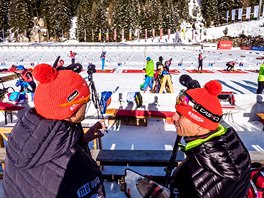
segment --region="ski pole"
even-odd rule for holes
[[[166,177],[165,183],[165,187],[168,187],[170,180],[172,169],[174,168],[174,164],[176,159],[179,146],[180,141],[181,143],[181,139],[182,137],[178,135],[177,135],[173,149],[171,157],[168,165],[165,169],[166,174],[165,179]]]

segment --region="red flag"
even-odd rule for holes
[[[162,40],[163,33],[163,29],[161,27],[160,32],[160,40]]]

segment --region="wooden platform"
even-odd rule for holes
[[[1,83],[16,79],[19,77],[15,74],[13,73],[7,73],[6,76],[4,76],[0,77],[0,81]]]
[[[169,163],[170,158],[172,154],[172,151],[160,150],[100,150],[98,154],[95,159],[98,161],[101,166],[153,166],[160,167],[158,166],[164,167],[168,165]],[[181,151],[179,151],[175,163],[176,166],[178,161],[179,162],[180,162],[184,160],[184,153]]]

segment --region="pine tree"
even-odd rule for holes
[[[77,9],[77,27],[79,35],[78,34],[79,41],[84,41],[91,42],[92,40],[92,29],[96,28],[95,27],[93,17],[95,14],[96,13],[92,13],[92,9],[93,5],[92,1],[88,0],[81,0]]]
[[[8,22],[10,26],[11,27],[13,28],[13,32],[19,33],[17,34],[28,32],[30,27],[31,21],[29,13],[28,5],[26,1],[24,0],[11,0],[9,4],[8,15]]]
[[[226,23],[226,13],[227,11],[231,11],[232,10],[234,6],[234,2],[231,0],[218,0],[218,7],[219,11],[220,21],[221,24]]]
[[[167,30],[170,29],[174,31],[176,28],[176,23],[175,18],[177,17],[173,14],[175,14],[173,1],[171,0],[167,0],[163,2],[163,25],[164,33],[168,34],[167,33]]]
[[[49,33],[49,37],[53,37],[54,39],[58,40],[59,37],[64,36],[68,36],[65,34],[69,34],[69,32],[71,25],[71,17],[70,4],[69,0],[47,0],[42,3],[43,8],[41,16],[43,16],[44,19],[47,24],[47,26]]]
[[[217,25],[219,24],[220,19],[219,17],[218,2],[217,0],[209,0],[211,1],[206,0],[202,0],[202,5],[201,12],[202,10],[203,17],[205,20],[205,25],[206,27],[210,27],[212,24]]]
[[[3,40],[6,36],[6,32],[8,28],[9,30],[8,19],[8,8],[9,0],[0,0],[0,27],[1,34],[0,36]]]
[[[96,41],[98,41],[100,32],[101,34],[101,39],[102,41],[105,40],[105,34],[107,30],[108,29],[109,29],[108,23],[106,15],[106,11],[108,6],[108,1],[106,0],[97,0],[96,3],[96,12],[94,20],[95,20],[95,27],[94,32]]]
[[[116,1],[115,2],[113,15],[113,19],[112,30],[116,28],[118,32],[121,32],[123,28],[124,30],[125,36],[128,40],[129,32],[130,31],[134,30],[139,27],[139,1],[137,0],[118,0]],[[118,38],[120,41],[121,34],[118,34]]]

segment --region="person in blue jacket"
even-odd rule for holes
[[[104,198],[105,194],[101,170],[91,155],[87,145],[91,140],[103,136],[104,125],[99,121],[84,134],[81,123],[84,120],[87,103],[90,97],[90,90],[85,80],[77,73],[70,70],[57,70],[50,65],[46,64],[39,64],[34,68],[33,75],[35,79],[39,82],[35,92],[34,103],[35,107],[29,109],[21,119],[19,119],[10,134],[6,148],[6,154],[3,184],[4,197],[9,198],[13,198],[17,197],[24,198],[35,197],[50,198],[61,197],[65,198],[84,197],[100,197]]]
[[[102,70],[104,70],[105,64],[106,55],[106,51],[102,51],[101,55],[100,56],[101,61],[102,63],[101,68],[102,66]]]

